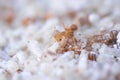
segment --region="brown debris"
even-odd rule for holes
[[[57,50],[57,53],[61,53],[69,51],[74,51],[76,55],[77,54],[80,54],[81,50],[81,45],[80,41],[78,41],[74,38],[72,37],[71,39],[67,38],[68,39],[64,40],[63,44],[62,42],[60,46]]]
[[[73,37],[75,36],[73,35],[75,30],[77,30],[77,26],[74,24],[69,27],[65,27],[65,31],[60,33],[57,33],[55,36],[56,42],[57,40],[60,44],[60,47],[58,48],[56,52],[59,53],[63,53],[69,51],[74,51],[76,54],[80,54],[81,48],[81,42],[76,40],[77,39]]]
[[[118,33],[118,31],[114,30],[110,32],[111,40],[115,42],[113,43],[116,43],[116,37]]]
[[[10,9],[7,13],[5,18],[5,22],[9,24],[11,24],[13,22],[14,18],[15,15],[13,10]]]
[[[76,16],[77,12],[75,11],[71,11],[66,14],[72,18],[74,18]]]
[[[7,79],[11,80],[12,76],[12,74],[7,70],[5,70],[5,75]]]
[[[30,24],[30,20],[31,19],[27,18],[22,20],[22,24],[25,26],[28,26]]]
[[[116,37],[118,33],[118,31],[116,30],[112,30],[112,31],[104,33],[102,33],[99,35],[95,35],[89,38],[88,39],[87,43],[86,48],[88,51],[92,51],[92,47],[91,47],[93,43],[103,43],[107,45],[112,45],[116,43]]]
[[[89,53],[88,56],[88,60],[95,61],[96,61],[97,56],[96,55],[96,54]]]
[[[55,16],[55,15],[51,13],[48,13],[46,14],[42,17],[43,22],[44,21],[45,21]]]
[[[18,74],[19,73],[23,71],[22,69],[17,69]]]
[[[36,21],[37,17],[36,16],[34,17],[29,17],[25,18],[22,20],[22,24],[25,26],[27,26],[31,23],[34,23]]]
[[[87,25],[91,26],[91,24],[88,18],[89,16],[87,13],[85,16],[81,17],[78,18],[78,22],[79,22],[81,26]]]
[[[54,36],[57,42],[59,42],[60,46],[57,50],[56,52],[59,53],[63,53],[69,51],[74,51],[74,53],[79,54],[80,54],[82,48],[81,47],[82,44],[80,40],[78,41],[74,36],[74,31],[77,30],[77,26],[74,24],[69,27],[64,26],[66,27],[64,27],[65,31],[61,32],[57,31],[56,35]],[[113,46],[111,45],[116,44],[116,37],[118,33],[118,32],[117,30],[113,30],[108,32],[104,31],[101,31],[101,33],[96,35],[91,36],[88,38],[87,39],[87,43],[85,49],[90,52],[91,50],[92,52],[92,44],[95,43],[100,43],[105,44],[109,46]],[[96,55],[90,54],[89,55],[88,59],[92,60],[96,60]]]

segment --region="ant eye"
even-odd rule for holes
[[[60,37],[59,41],[63,40],[61,39]]]

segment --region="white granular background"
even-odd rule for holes
[[[120,0],[0,0],[0,80],[120,80]],[[92,46],[93,50],[89,53],[95,54],[98,54],[96,60],[97,61],[93,61],[88,59],[88,52],[86,49],[82,49],[80,54],[75,54],[74,51],[69,51],[61,53],[61,54],[56,52],[57,48],[61,45],[54,39],[55,29],[58,29],[60,32],[64,31],[63,26],[63,22],[65,26],[66,25],[76,24],[78,26],[78,30],[73,34],[77,39],[81,39],[83,42],[82,46],[84,47],[86,44],[86,38],[90,36],[98,34],[102,31],[108,32],[113,30],[117,30],[119,32],[116,37],[116,43],[112,45],[112,47],[106,44],[102,43],[93,43]],[[82,25],[77,21],[78,17],[84,17],[87,13],[87,18],[89,22]],[[76,16],[70,17],[68,13],[75,12]],[[34,19],[27,23],[23,20],[28,19]],[[99,53],[96,53],[96,49],[97,51]]]

